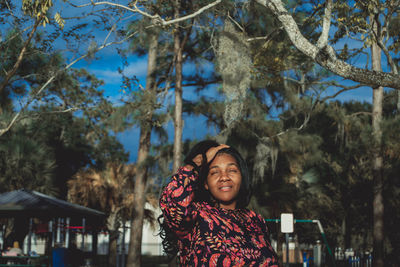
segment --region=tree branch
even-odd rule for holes
[[[332,6],[333,6],[332,1],[333,0],[327,0],[326,3],[325,12],[323,20],[323,27],[322,32],[317,42],[317,47],[321,49],[321,48],[325,47],[328,43],[328,40],[331,22]]]
[[[355,112],[357,113],[353,113],[347,116],[352,117],[360,115],[365,115],[372,116],[372,112]]]
[[[18,122],[21,118],[20,118],[24,111],[29,107],[32,102],[38,98],[38,97],[49,84],[62,72],[67,70],[73,66],[75,64],[81,60],[89,56],[92,52],[89,52],[77,58],[71,62],[63,68],[59,70],[54,74],[41,86],[39,90],[34,93],[23,106],[15,115],[11,121],[5,128],[1,129],[0,130],[0,136],[1,136],[10,130],[14,124]],[[119,41],[110,42],[105,44],[104,44],[96,49],[96,52],[109,46],[116,44],[120,44],[131,38],[138,33],[134,32]]]
[[[249,42],[260,40],[265,40],[267,42],[273,38],[273,34],[274,35],[279,31],[283,29],[283,27],[280,27],[276,29],[272,31],[272,32],[265,36],[259,37],[248,38],[246,41]]]
[[[382,40],[378,39],[377,42],[379,46],[383,51],[391,67],[391,70],[393,74],[398,74],[398,70],[396,65],[387,48],[383,43]]]
[[[340,94],[347,91],[353,90],[359,88],[363,86],[366,86],[364,85],[354,85],[356,86],[345,87],[341,86],[344,88],[340,90],[334,94],[330,96],[325,97],[322,99],[317,101],[320,102],[324,102],[328,100],[329,99],[333,99],[335,98]],[[334,85],[337,86],[339,85]]]
[[[266,7],[274,13],[283,26],[294,46],[304,54],[312,59],[320,65],[330,71],[346,79],[348,79],[374,87],[379,86],[388,87],[396,89],[400,89],[400,76],[395,74],[358,68],[349,64],[342,60],[340,60],[336,57],[334,49],[328,44],[322,49],[311,43],[302,35],[299,28],[291,14],[286,9],[283,5],[282,1],[278,0],[256,0],[256,2]]]
[[[42,19],[42,17],[35,21],[35,23],[30,33],[29,32],[28,38],[25,42],[22,48],[14,65],[12,69],[6,73],[6,76],[0,86],[0,95],[2,95],[2,93],[7,85],[18,69],[22,61],[28,46],[30,44],[31,40],[33,37]]]
[[[207,5],[201,8],[195,12],[191,14],[178,18],[170,20],[164,20],[160,15],[156,14],[157,15],[152,15],[138,8],[136,4],[132,4],[133,8],[120,4],[107,1],[97,2],[95,2],[92,0],[92,2],[87,4],[81,5],[76,5],[70,4],[76,7],[86,7],[91,5],[95,6],[102,5],[108,5],[120,8],[134,13],[138,13],[155,21],[160,24],[160,25],[165,26],[180,22],[189,19],[193,18],[199,15],[205,11],[217,5],[222,2],[222,0],[218,0]]]

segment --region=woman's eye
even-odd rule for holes
[[[209,173],[211,174],[209,175],[214,175],[218,174],[218,171],[214,171]]]
[[[239,171],[236,169],[231,169],[230,168],[229,172],[235,173]]]

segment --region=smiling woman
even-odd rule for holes
[[[269,242],[269,233],[264,219],[253,211],[246,209],[250,198],[250,181],[246,163],[238,152],[233,148],[208,140],[199,143],[192,148],[185,160],[186,165],[178,170],[177,174],[173,175],[171,181],[165,188],[160,200],[160,206],[163,212],[163,221],[160,220],[164,249],[171,256],[177,255],[181,266],[278,266],[277,257]]]
[[[210,191],[210,194],[217,200],[220,205],[220,207],[233,210],[236,208],[237,196],[239,192],[242,180],[241,172],[237,163],[234,157],[228,154],[223,153],[219,153],[211,163],[209,168],[209,172],[204,186],[206,190]]]

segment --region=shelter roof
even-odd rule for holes
[[[0,217],[20,217],[53,218],[60,217],[64,218],[69,217],[73,219],[78,219],[85,218],[96,222],[101,223],[105,217],[104,213],[96,210],[72,203],[47,195],[34,191],[23,189],[13,191],[0,194]]]

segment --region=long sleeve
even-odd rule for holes
[[[176,174],[172,176],[171,182],[164,189],[160,199],[160,207],[163,213],[164,219],[168,226],[179,236],[183,237],[188,233],[193,226],[193,222],[197,215],[197,212],[193,205],[194,191],[197,185],[197,175],[193,172],[181,167]]]

